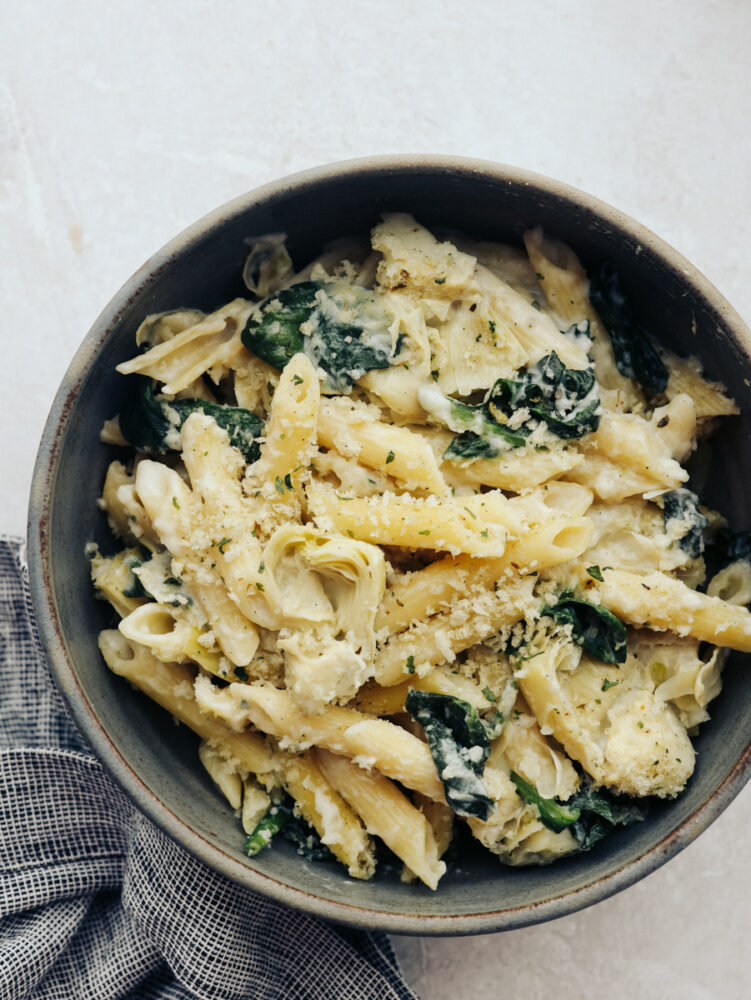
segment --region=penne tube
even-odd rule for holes
[[[530,261],[539,277],[541,287],[548,303],[564,329],[587,319],[590,325],[591,353],[597,379],[604,390],[603,399],[606,406],[609,396],[638,408],[643,402],[643,394],[637,385],[618,371],[609,334],[589,300],[589,282],[576,254],[566,244],[545,236],[540,226],[524,233],[524,242]]]
[[[295,800],[302,815],[318,832],[323,843],[328,846],[337,859],[345,865],[351,877],[366,880],[372,878],[375,870],[375,860],[373,844],[357,813],[337,790],[324,772],[316,755],[312,751],[300,756],[285,755],[283,771],[284,787]]]
[[[546,568],[566,562],[581,555],[590,545],[594,534],[594,525],[586,518],[555,517],[545,523],[534,526],[518,540],[510,543],[501,558],[477,560],[467,556],[449,556],[422,569],[406,575],[391,586],[385,596],[376,619],[376,629],[387,628],[392,634],[440,610],[467,593],[470,587],[489,589],[503,579],[510,567],[518,574]]]
[[[194,691],[195,671],[185,664],[160,662],[147,648],[129,640],[117,630],[105,630],[100,635],[99,646],[106,663],[113,672],[126,679],[199,735],[204,740],[219,751],[224,758],[234,760],[240,768],[256,775],[272,776],[279,765],[274,753],[259,734],[251,732],[236,733],[220,721],[203,714],[196,701]]]
[[[211,562],[216,567],[215,559],[207,559],[206,547],[211,548],[211,538],[196,532],[195,525],[203,522],[199,504],[191,491],[175,471],[158,462],[144,461],[139,463],[136,475],[136,489],[158,535],[172,556],[183,564],[183,577],[203,609],[222,649],[234,665],[246,666],[256,653],[259,642],[257,629],[231,599],[219,575],[211,570]],[[196,417],[199,422],[207,420],[199,415],[190,415],[186,425]],[[223,539],[215,540],[218,554]]]
[[[273,396],[260,457],[248,470],[246,488],[249,493],[258,488],[276,489],[275,503],[287,505],[297,496],[302,475],[309,464],[315,449],[320,398],[320,385],[315,368],[303,353],[294,355],[285,367]],[[291,480],[285,482],[287,475]]]
[[[589,362],[585,351],[559,331],[549,315],[534,307],[532,297],[526,297],[513,289],[485,267],[478,265],[476,274],[483,287],[489,294],[492,308],[513,336],[527,352],[530,361],[534,363],[554,351],[568,368],[583,369],[588,367]]]
[[[332,785],[360,817],[369,833],[380,837],[403,862],[431,889],[436,889],[439,880],[445,872],[446,866],[439,858],[438,846],[432,829],[425,816],[415,808],[390,780],[377,772],[364,770],[346,758],[318,748],[314,755],[323,773]]]
[[[442,785],[426,744],[387,720],[371,718],[353,709],[330,706],[318,715],[308,716],[298,708],[289,692],[266,685],[232,684],[219,691],[205,678],[199,678],[196,685],[196,696],[201,709],[219,717],[234,729],[240,729],[249,722],[258,729],[281,740],[283,746],[299,749],[317,745],[337,753],[360,758],[386,775],[439,801],[444,801]]]
[[[680,581],[659,572],[653,572],[645,575],[610,569],[604,571],[604,582],[595,586],[603,604],[625,621],[633,625],[688,635],[715,645],[743,651],[751,651],[751,612],[746,608],[692,590]]]
[[[492,705],[476,682],[446,667],[438,666],[422,677],[416,676],[390,687],[383,687],[375,682],[370,682],[363,686],[354,698],[352,703],[359,711],[373,715],[386,715],[393,716],[404,712],[407,694],[413,689],[448,695],[466,701],[476,709],[485,711],[490,709]]]
[[[658,493],[665,490],[665,486],[655,478],[593,453],[586,456],[586,461],[566,473],[565,479],[589,487],[599,499],[608,502],[614,502],[649,493]]]
[[[663,347],[659,352],[670,376],[665,394],[671,402],[677,395],[686,394],[693,400],[698,420],[721,416],[737,415],[740,411],[735,403],[724,391],[722,386],[703,377],[699,364],[695,358],[683,359]]]
[[[585,457],[575,448],[558,447],[541,453],[527,448],[514,449],[491,459],[479,459],[467,462],[444,461],[441,468],[445,478],[452,485],[483,485],[516,493],[520,493],[562,476],[571,470],[581,466]],[[446,448],[451,438],[446,437]]]
[[[433,666],[445,662],[451,662],[458,653],[482,641],[506,626],[515,624],[524,617],[532,595],[533,581],[530,577],[515,579],[497,592],[483,591],[457,601],[450,610],[433,616],[415,626],[393,635],[378,649],[374,663],[376,681],[383,686],[398,684],[414,673],[420,676],[427,674]],[[529,614],[535,613],[530,606]]]
[[[438,468],[435,456],[428,442],[417,432],[374,419],[345,397],[323,399],[319,408],[317,431],[319,444],[349,457],[356,457],[358,462],[395,478],[411,489],[424,489],[438,496],[444,496],[450,491]]]
[[[615,414],[604,411],[597,430],[584,439],[584,448],[587,453],[607,458],[617,464],[625,466],[641,475],[646,476],[671,489],[677,488],[688,479],[688,474],[670,455],[669,449],[657,431],[649,422],[634,414]]]
[[[509,537],[521,531],[521,521],[501,492],[458,498],[422,498],[388,493],[374,497],[341,497],[327,484],[311,483],[308,495],[310,509],[322,530],[332,530],[369,543],[399,545],[415,549],[447,550],[456,554],[463,552],[476,556],[501,555]]]

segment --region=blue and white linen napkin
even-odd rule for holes
[[[401,976],[388,938],[336,926],[266,900],[206,868],[141,815],[108,777],[73,724],[52,681],[35,630],[21,541],[0,537],[0,1000],[245,1000],[418,1000]]]

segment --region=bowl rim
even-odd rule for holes
[[[653,872],[688,845],[718,817],[751,777],[751,741],[722,782],[689,817],[651,848],[609,875],[594,877],[588,884],[537,903],[498,910],[459,914],[389,913],[368,906],[324,899],[250,867],[192,829],[158,797],[126,761],[102,725],[67,656],[51,583],[49,524],[61,445],[74,400],[91,366],[126,305],[192,243],[203,240],[233,217],[267,201],[356,175],[391,173],[395,175],[423,172],[483,176],[495,182],[541,190],[546,196],[564,199],[592,217],[601,219],[642,247],[648,248],[681,282],[690,284],[712,313],[733,331],[734,339],[751,358],[751,329],[703,274],[665,241],[618,209],[566,183],[517,167],[474,158],[427,154],[370,156],[330,163],[288,175],[240,195],[193,222],[148,258],[114,295],[91,326],[64,375],[49,412],[34,467],[28,511],[27,549],[31,591],[38,633],[54,679],[70,711],[106,771],[141,812],[204,864],[236,883],[305,912],[351,926],[400,934],[443,935],[479,934],[520,928],[570,914],[611,896]]]

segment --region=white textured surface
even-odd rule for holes
[[[336,159],[384,152],[442,152],[489,158],[545,172],[598,195],[645,223],[697,264],[747,319],[751,321],[751,287],[746,276],[751,195],[751,94],[747,71],[751,7],[740,0],[672,0],[515,4],[497,2],[325,2],[198,0],[171,5],[44,0],[5,11],[0,32],[0,296],[6,377],[2,398],[2,445],[7,470],[0,483],[0,531],[22,533],[33,459],[48,407],[68,361],[97,313],[136,267],[183,226],[234,195],[289,172]],[[748,996],[748,928],[751,923],[751,790],[747,790],[697,843],[638,886],[585,912],[542,926],[496,936],[450,940],[396,939],[406,972],[425,1000],[521,994],[530,999],[728,1000]]]

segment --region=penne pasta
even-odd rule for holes
[[[120,551],[90,549],[93,586],[119,617],[118,628],[101,632],[100,647],[107,665],[199,735],[198,760],[247,835],[237,848],[253,858],[284,825],[306,860],[335,857],[354,879],[371,879],[376,869],[376,837],[402,860],[402,880],[436,888],[458,822],[507,865],[547,864],[642,816],[636,799],[680,795],[695,766],[692,737],[721,688],[724,650],[751,651],[751,562],[741,557],[748,547],[690,488],[685,464],[716,418],[738,412],[722,386],[703,377],[700,363],[656,347],[605,261],[587,274],[575,250],[535,227],[524,234],[524,248],[432,233],[406,213],[386,213],[366,239],[340,241],[296,271],[279,233],[252,240],[243,275],[251,300],[237,299],[208,313],[182,309],[144,318],[136,337],[141,352],[118,368],[139,377],[101,433],[106,443],[137,448],[129,460],[109,463],[100,502]]]

